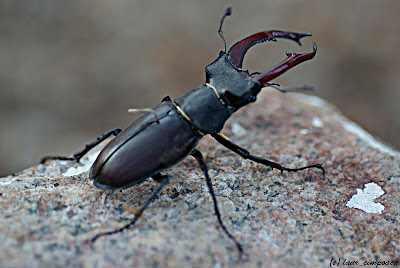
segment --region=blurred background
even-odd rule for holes
[[[48,154],[72,154],[103,132],[118,127],[124,128],[135,118],[126,111],[132,107],[140,108],[156,106],[166,94],[175,98],[204,82],[204,67],[214,60],[224,45],[216,32],[225,6],[232,5],[233,15],[226,19],[223,30],[228,46],[257,31],[275,29],[312,33],[313,37],[304,39],[302,47],[282,39],[276,43],[270,42],[252,48],[247,54],[243,67],[251,72],[262,71],[285,59],[285,51],[302,52],[311,51],[313,39],[319,45],[316,58],[290,71],[273,82],[281,83],[283,88],[310,85],[316,89],[315,94],[335,104],[351,119],[395,148],[400,149],[400,55],[400,2],[383,0],[291,1],[157,1],[108,1],[0,0],[0,177],[38,163],[41,157]]]

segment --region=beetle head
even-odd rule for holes
[[[228,106],[236,110],[245,105],[255,101],[257,95],[264,86],[268,85],[268,82],[295,66],[303,62],[311,59],[315,56],[317,48],[315,42],[313,52],[307,53],[286,53],[288,58],[276,66],[269,69],[255,76],[251,76],[247,71],[242,70],[242,64],[244,56],[248,49],[255,44],[265,41],[271,40],[276,41],[276,37],[281,37],[291,39],[300,44],[299,39],[304,36],[308,36],[311,34],[301,33],[296,33],[276,31],[266,31],[251,35],[232,46],[228,53],[222,52],[216,60],[205,68],[206,72],[206,79],[207,83],[214,87],[222,101]]]
[[[276,66],[269,69],[255,76],[251,76],[247,71],[242,70],[242,65],[244,57],[249,48],[256,44],[268,41],[277,41],[277,38],[285,38],[296,42],[301,45],[300,38],[312,35],[308,33],[298,33],[275,30],[269,30],[256,33],[247,37],[233,45],[228,52],[224,51],[220,53],[219,57],[212,63],[206,67],[206,80],[214,89],[224,103],[228,106],[236,110],[245,105],[256,100],[256,96],[264,86],[268,85],[268,82],[295,66],[303,62],[311,59],[315,56],[317,48],[314,42],[313,52],[307,53],[286,53],[288,58]],[[231,9],[227,8],[221,20],[218,32],[224,42],[225,49],[226,51],[226,43],[222,33],[222,24],[225,17],[231,15]]]
[[[247,72],[237,69],[232,63],[228,54],[221,52],[218,58],[212,63],[205,68],[206,72],[206,82],[213,87],[217,94],[226,105],[236,110],[245,105],[256,100],[256,95],[260,92],[262,85],[257,81],[252,79]]]

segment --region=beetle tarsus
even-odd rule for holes
[[[282,175],[284,171],[291,172],[296,172],[302,170],[313,168],[321,169],[323,177],[325,175],[325,171],[322,165],[323,164],[312,164],[314,165],[310,165],[298,168],[288,168],[281,166],[281,168],[280,168]]]
[[[264,86],[269,87],[270,87],[277,90],[282,93],[290,93],[305,92],[314,91],[314,88],[310,86],[304,85],[306,86],[300,87],[296,87],[292,88],[284,89],[279,88],[280,85],[275,83],[268,83]]]
[[[254,72],[248,75],[251,77],[252,76],[262,74],[259,72]]]
[[[240,256],[239,254],[240,259],[243,253],[244,253],[243,249],[241,245],[236,239],[227,229],[223,223],[221,217],[218,207],[217,202],[213,188],[211,180],[209,176],[206,164],[202,155],[200,151],[196,149],[194,149],[191,153],[191,154],[197,161],[206,178],[207,185],[213,201],[215,213],[219,224],[227,236],[234,242],[236,247],[238,249]]]
[[[280,87],[280,84],[276,83],[267,83],[263,85],[266,87]],[[258,74],[260,74],[259,72]]]
[[[46,161],[51,160],[77,160],[73,157],[59,156],[45,156],[41,158],[40,164],[44,164]]]
[[[75,153],[72,157],[60,156],[46,156],[42,158],[41,159],[40,163],[42,164],[49,160],[74,160],[78,162],[87,152],[93,148],[112,135],[117,136],[121,131],[121,129],[117,128],[115,129],[107,132],[103,134],[96,138],[96,140],[86,145],[85,144],[85,148],[77,153]]]
[[[133,219],[127,224],[122,227],[112,231],[100,233],[94,236],[90,241],[93,243],[98,239],[101,237],[119,233],[133,226],[140,217],[141,215],[153,200],[155,197],[167,183],[168,183],[169,179],[167,175],[162,175],[159,173],[151,177],[159,183],[158,187],[153,191],[151,195],[144,204],[135,214]]]

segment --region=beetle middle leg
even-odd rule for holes
[[[40,163],[42,164],[49,160],[74,160],[78,162],[87,152],[93,148],[112,135],[117,136],[121,131],[121,129],[116,128],[116,129],[106,132],[101,135],[94,141],[86,145],[84,149],[76,153],[71,157],[61,156],[46,156],[41,158],[41,162]]]
[[[241,245],[236,239],[227,229],[223,223],[221,217],[218,207],[216,198],[214,192],[211,180],[209,176],[206,164],[202,155],[201,152],[196,149],[194,149],[191,153],[192,156],[196,159],[199,164],[201,169],[205,175],[207,185],[213,201],[215,213],[219,224],[225,233],[235,244],[240,254],[243,254],[243,249]]]
[[[159,183],[158,187],[153,191],[151,195],[145,203],[140,208],[134,215],[134,218],[129,223],[122,227],[118,229],[112,231],[96,234],[91,240],[92,243],[96,241],[100,237],[114,234],[119,233],[129,228],[134,225],[144,211],[149,205],[153,200],[155,197],[167,183],[168,183],[169,179],[167,175],[162,175],[159,173],[151,177]]]
[[[245,159],[248,159],[257,163],[263,164],[270,167],[274,169],[274,168],[280,170],[283,174],[283,171],[294,172],[311,168],[317,168],[321,170],[324,176],[325,172],[325,171],[321,164],[316,164],[305,166],[298,168],[288,168],[284,167],[278,163],[274,162],[268,160],[251,154],[246,150],[230,141],[228,138],[223,135],[219,133],[217,134],[211,134],[218,142],[227,148],[238,154]]]

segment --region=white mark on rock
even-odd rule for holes
[[[369,213],[380,213],[384,210],[384,206],[382,204],[374,202],[374,200],[385,193],[380,186],[375,183],[371,182],[372,183],[365,184],[365,190],[357,189],[357,194],[353,195],[351,199],[347,202],[346,206],[352,208],[357,208]]]
[[[68,170],[61,175],[66,176],[74,176],[82,173],[88,171],[96,159],[98,155],[100,152],[101,151],[97,150],[93,152],[90,152],[82,158],[81,157],[80,163],[84,165],[75,166],[68,168]]]
[[[67,168],[69,169],[61,175],[68,177],[66,176],[74,176],[82,173],[87,171],[90,167],[89,165],[89,167],[85,165],[86,166],[81,166]]]
[[[310,131],[307,129],[301,129],[300,132],[301,135],[305,135],[309,133]]]
[[[235,136],[240,137],[245,136],[247,134],[247,130],[242,126],[238,123],[234,122],[232,124],[232,132]]]
[[[312,119],[312,124],[314,127],[321,128],[325,125],[324,124],[320,119],[321,118],[315,117]]]

